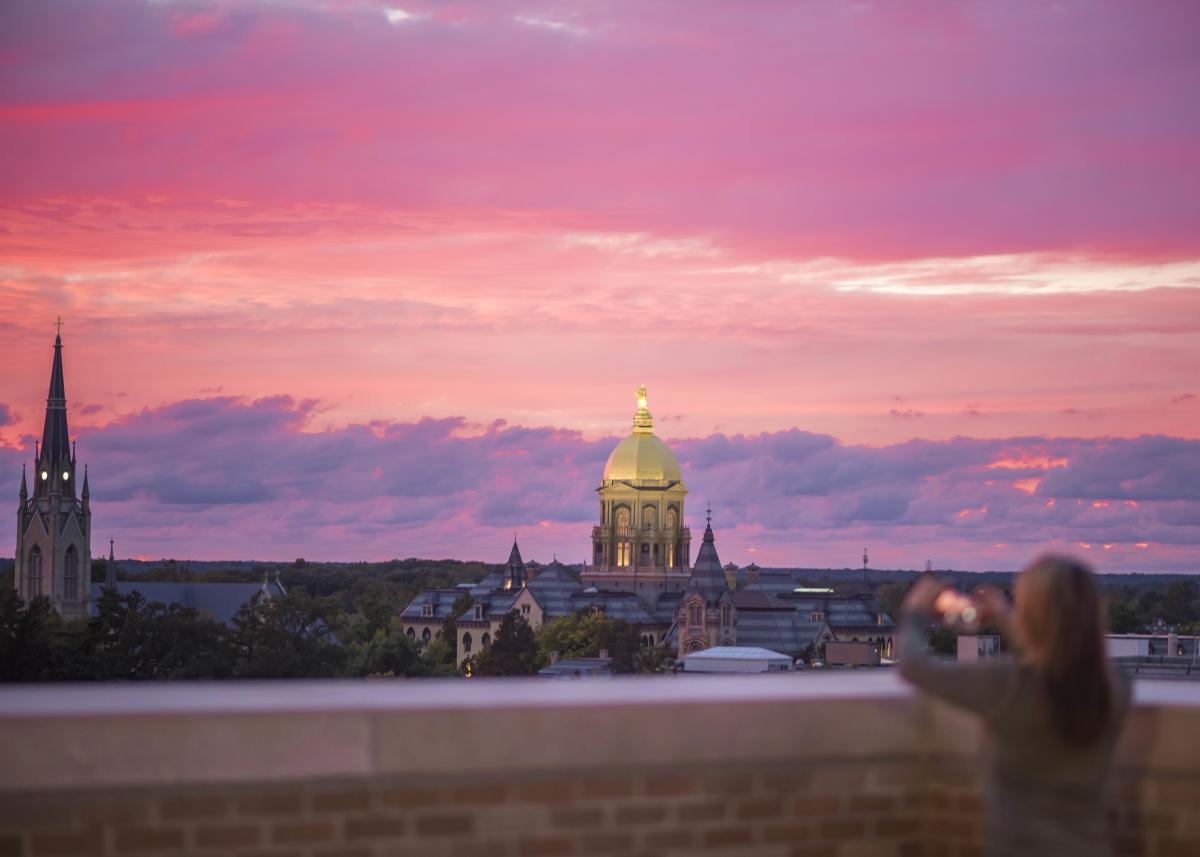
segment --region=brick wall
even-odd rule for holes
[[[594,854],[683,855],[700,852],[766,855],[923,854],[927,800],[919,758],[897,758],[863,763],[818,762],[803,767],[687,767],[579,777],[547,776],[477,778],[425,785],[395,778],[362,781],[165,789],[134,789],[14,796],[0,804],[0,856],[167,854],[344,857],[351,855],[487,855],[491,857],[551,857]]]
[[[115,710],[107,695],[89,711],[85,697],[53,698],[41,708],[0,696],[0,726],[11,762],[0,769],[0,855],[245,855],[310,857],[408,855],[503,857],[708,854],[939,857],[982,854],[982,809],[977,758],[978,724],[871,678],[879,695],[848,696],[844,686],[785,677],[657,682],[578,689],[581,683],[504,684],[496,697],[487,684],[452,683],[450,691],[428,685],[302,685],[261,698],[247,685],[203,689],[203,703],[189,704],[189,689],[131,697]],[[1121,857],[1200,854],[1200,754],[1192,738],[1200,721],[1200,707],[1142,703],[1122,744],[1113,826]],[[434,709],[427,694],[450,693]],[[48,716],[69,701],[77,710]],[[82,743],[67,740],[81,724]]]

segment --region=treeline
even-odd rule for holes
[[[368,677],[426,677],[471,675],[528,675],[551,662],[553,652],[564,657],[594,657],[607,650],[616,672],[657,671],[667,666],[663,653],[642,651],[640,627],[593,612],[550,620],[536,633],[518,613],[507,614],[491,646],[475,655],[467,664],[457,663],[454,644],[457,634],[452,616],[429,645],[421,648],[400,626],[396,596],[386,583],[377,580],[366,585],[347,610],[341,609],[342,595],[314,596],[296,586],[280,597],[257,595],[237,612],[230,627],[204,617],[192,608],[148,602],[136,592],[124,596],[108,589],[95,603],[95,616],[70,620],[59,615],[44,596],[25,604],[10,586],[0,588],[0,682],[71,681],[139,681],[233,679]],[[469,610],[469,595],[466,601],[454,615]]]
[[[1123,576],[1118,583],[1102,576],[1101,581],[1105,591],[1110,632],[1119,634],[1159,632],[1165,628],[1186,635],[1200,634],[1200,584],[1193,578],[1166,579],[1159,577],[1129,583],[1129,576]],[[874,594],[884,612],[897,619],[899,607],[912,582],[887,582],[875,588]],[[968,578],[961,578],[953,583],[968,593],[977,583]],[[1012,598],[1014,584],[1010,581],[999,587]],[[952,641],[942,639],[941,646],[949,652]]]

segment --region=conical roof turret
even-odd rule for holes
[[[526,587],[528,580],[527,569],[520,553],[516,539],[514,534],[514,541],[504,571],[503,583],[505,589],[516,589]]]
[[[715,540],[711,524],[711,511],[709,511],[702,543],[692,570],[688,585],[689,589],[698,591],[705,596],[707,600],[717,600],[728,588],[728,583],[715,546]]]

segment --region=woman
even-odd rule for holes
[[[980,715],[985,728],[986,851],[990,855],[1073,855],[1100,857],[1111,853],[1105,798],[1107,773],[1129,700],[1128,683],[1114,674],[1105,655],[1103,607],[1099,586],[1088,568],[1068,558],[1047,555],[1018,575],[1013,610],[999,591],[985,587],[974,596],[980,620],[998,625],[1015,657],[976,664],[943,663],[928,656],[923,631],[936,614],[935,604],[945,588],[930,575],[919,579],[905,598],[900,636],[900,674],[933,695]]]

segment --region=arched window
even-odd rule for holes
[[[29,600],[42,594],[42,553],[39,546],[34,545],[28,554],[26,595]]]
[[[630,511],[628,507],[622,506],[616,510],[615,519],[617,534],[620,537],[627,536],[630,523]]]
[[[406,630],[406,635],[411,639],[415,639],[415,628],[411,626]]]
[[[721,612],[721,623],[723,627],[729,627],[732,622],[732,610],[730,604],[727,603],[722,605]]]
[[[63,598],[67,601],[76,601],[79,596],[79,557],[75,545],[70,545],[66,552],[64,562],[64,583]]]
[[[481,639],[481,648],[487,648],[491,643],[491,638],[489,633],[485,632]]]
[[[650,545],[647,543],[642,543],[640,552],[641,554],[641,564],[645,565],[649,563],[650,549]]]
[[[642,512],[642,525],[644,530],[652,530],[656,527],[657,521],[657,514],[654,507],[648,505],[643,507]]]
[[[688,606],[688,623],[690,627],[699,627],[702,623],[702,606],[698,604],[692,604]]]
[[[677,528],[678,515],[675,506],[670,506],[667,511],[666,516],[666,529],[669,531],[673,531]]]
[[[427,626],[423,631],[421,635],[422,643],[426,645],[430,643],[432,638],[431,630]]]
[[[469,632],[464,634],[462,639],[463,645],[463,651],[466,653],[470,653],[472,649],[472,637]]]

